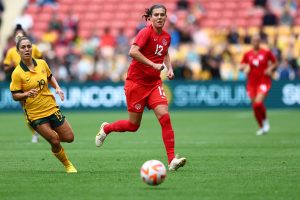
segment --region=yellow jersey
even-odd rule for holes
[[[23,92],[30,91],[28,90],[35,88],[39,90],[38,95],[34,98],[28,98],[23,101],[23,108],[29,122],[42,118],[47,117],[53,114],[59,110],[59,108],[55,100],[54,96],[51,92],[48,86],[48,80],[52,77],[52,73],[48,65],[44,60],[40,59],[33,59],[34,69],[30,70],[22,61],[20,63],[15,69],[12,74],[12,80],[10,86],[10,90],[12,93]]]
[[[15,47],[11,47],[7,52],[3,62],[3,64],[16,67],[20,62],[21,60],[20,56],[17,51],[17,48]],[[36,59],[38,59],[42,57],[42,52],[39,51],[36,45],[33,44],[32,47],[32,57]]]

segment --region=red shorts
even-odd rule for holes
[[[256,83],[258,84],[247,84],[247,93],[250,99],[254,99],[257,95],[257,94],[261,93],[267,95],[271,87],[271,83],[261,82]]]
[[[145,105],[149,109],[153,109],[158,105],[168,105],[167,99],[163,89],[162,84],[160,84],[153,86],[147,86],[138,84],[130,80],[126,80],[124,90],[125,88],[125,92],[127,104],[127,110],[130,112],[135,112],[139,113],[144,111]]]

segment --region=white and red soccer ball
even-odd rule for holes
[[[166,177],[166,169],[163,163],[157,160],[148,160],[150,161],[146,161],[142,166],[140,170],[141,177],[144,182],[150,185],[158,185],[163,182]]]

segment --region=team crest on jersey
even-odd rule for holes
[[[165,46],[167,46],[167,41],[164,37],[162,40],[162,44]]]
[[[47,72],[43,69],[42,68],[42,73],[46,73]]]
[[[141,108],[141,104],[136,104],[135,107],[135,109],[140,110]]]
[[[259,55],[258,59],[259,57],[259,60],[263,60],[264,58],[264,56],[263,55]]]

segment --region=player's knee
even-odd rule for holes
[[[65,139],[66,142],[71,143],[74,141],[74,134],[72,133],[70,134],[68,134]]]
[[[55,136],[51,138],[50,141],[51,145],[54,146],[59,146],[60,145],[60,141],[59,137]]]
[[[131,132],[135,132],[139,129],[140,125],[138,125],[130,123],[129,126],[129,131]]]

